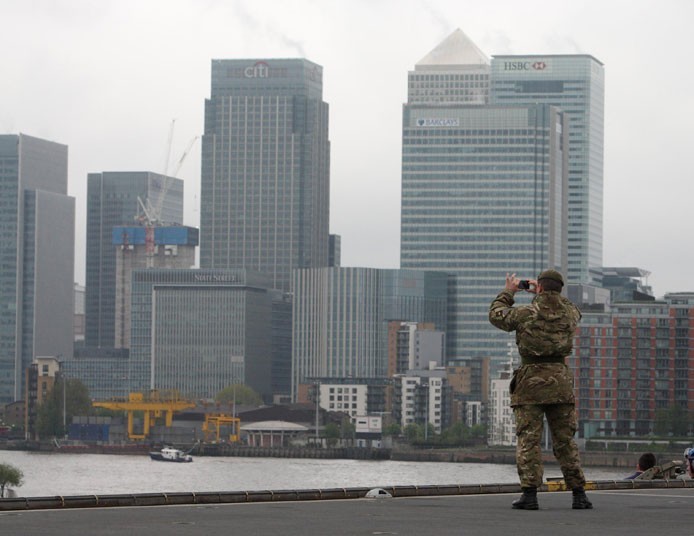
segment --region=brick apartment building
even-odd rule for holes
[[[662,300],[652,300],[582,306],[583,317],[576,336],[574,354],[568,359],[576,378],[575,388],[578,401],[579,437],[612,436],[643,436],[654,432],[658,420],[668,413],[689,421],[694,412],[694,376],[689,373],[694,365],[694,292],[667,293]],[[691,433],[691,424],[687,424],[687,431]]]

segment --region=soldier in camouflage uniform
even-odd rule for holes
[[[563,286],[563,276],[555,270],[545,270],[534,280],[529,280],[530,288],[526,291],[537,295],[530,305],[514,307],[514,295],[519,289],[520,280],[514,274],[506,276],[506,287],[492,302],[489,312],[490,322],[499,329],[516,332],[516,341],[522,365],[514,371],[510,387],[511,400],[516,422],[517,446],[517,464],[523,495],[512,504],[515,509],[538,510],[537,489],[543,483],[543,470],[541,452],[541,439],[543,428],[543,417],[546,416],[551,434],[554,454],[561,467],[566,484],[573,492],[573,509],[593,508],[584,491],[585,478],[580,465],[578,450],[573,438],[577,425],[572,373],[564,359],[572,352],[573,339],[581,314],[576,306],[560,294]]]

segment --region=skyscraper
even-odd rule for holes
[[[201,249],[200,264],[202,269],[249,269],[268,275],[276,289],[289,290],[291,269],[328,266],[329,176],[328,106],[322,99],[322,67],[304,59],[242,60],[212,60],[211,98],[205,102],[205,129],[202,141],[201,204]]]
[[[566,263],[566,143],[565,114],[556,108],[545,105],[508,106],[484,104],[489,81],[487,60],[459,29],[415,66],[409,77],[408,101],[403,110],[401,237],[401,268],[444,271],[449,274],[449,306],[447,336],[447,355],[449,360],[490,356],[501,359],[506,355],[508,335],[493,328],[487,318],[489,303],[503,286],[506,272],[515,272],[527,278],[533,278],[546,266],[562,269]]]
[[[289,315],[272,316],[274,308],[286,309],[281,292],[271,288],[268,276],[245,270],[207,270],[147,269],[134,271],[132,281],[132,325],[129,378],[131,390],[174,389],[191,398],[211,398],[224,388],[236,383],[242,383],[252,388],[268,402],[272,400],[274,379],[272,374],[280,352],[285,365],[290,359],[290,349],[285,347],[277,348],[277,332],[288,332]]]
[[[297,400],[300,384],[311,378],[384,378],[388,371],[388,324],[395,320],[414,322],[431,323],[436,329],[443,330],[446,324],[447,290],[447,277],[445,273],[410,270],[330,267],[317,269],[297,270],[293,273],[294,309],[292,363],[292,397]]]
[[[604,136],[604,69],[602,63],[590,55],[552,55],[506,56],[493,56],[492,63],[490,103],[500,105],[525,105],[548,104],[559,108],[566,113],[568,132],[568,256],[567,277],[569,282],[586,283],[590,280],[589,269],[602,266],[603,231],[603,158]]]
[[[157,219],[170,224],[181,224],[183,217],[183,180],[151,172],[105,172],[88,174],[86,269],[86,290],[85,303],[86,325],[85,346],[112,348],[115,343],[116,276],[116,247],[113,243],[113,227],[133,225],[138,215],[142,215],[142,205],[154,207]]]
[[[70,357],[73,353],[75,200],[67,195],[67,146],[21,134],[0,136],[0,403],[10,403],[23,397],[24,375],[36,356],[57,356]]]

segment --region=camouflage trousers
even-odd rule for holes
[[[520,478],[521,487],[540,487],[543,482],[543,470],[541,444],[544,416],[546,416],[551,436],[554,455],[560,465],[567,487],[571,489],[584,486],[585,479],[581,466],[577,447],[573,438],[577,428],[576,410],[574,404],[547,404],[545,405],[520,405],[514,407],[517,440],[516,457],[518,473]]]

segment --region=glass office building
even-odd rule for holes
[[[73,352],[75,199],[67,195],[67,172],[68,146],[20,134],[16,135],[0,135],[0,404],[13,402],[24,397],[25,372],[37,356],[54,356],[71,357]]]
[[[248,269],[267,274],[275,288],[289,291],[291,269],[328,266],[329,174],[328,106],[322,99],[322,67],[304,59],[212,60],[211,98],[205,101],[205,129],[202,141],[201,199],[201,245],[200,266],[204,269]]]
[[[546,266],[563,270],[567,261],[566,251],[567,137],[565,113],[548,105],[505,106],[485,104],[489,85],[489,64],[477,48],[458,30],[418,63],[409,77],[408,101],[403,110],[401,227],[401,269],[438,270],[449,274],[449,304],[447,332],[447,360],[486,357],[505,359],[509,335],[494,328],[488,321],[488,309],[491,301],[503,287],[507,271],[532,279]]]
[[[450,274],[447,352],[449,359],[464,357],[506,356],[508,335],[490,325],[487,315],[490,302],[503,287],[506,273],[511,272],[533,279],[545,267],[563,268],[566,260],[565,237],[565,177],[563,113],[552,107],[439,107],[407,105],[404,113],[401,238],[401,267],[422,270],[440,270]]]
[[[161,221],[171,224],[183,224],[183,180],[151,172],[104,172],[88,174],[85,313],[86,317],[85,344],[90,347],[113,348],[115,343],[116,275],[116,249],[112,241],[112,229],[117,226],[130,226],[144,217],[140,202],[146,205],[148,200]]]
[[[148,269],[133,271],[131,316],[132,321],[129,377],[132,391],[152,389],[175,389],[185,397],[210,398],[229,385],[242,383],[252,388],[267,401],[271,401],[273,392],[272,367],[283,368],[273,361],[278,357],[274,347],[276,341],[285,342],[292,316],[286,314],[286,299],[282,293],[271,288],[270,279],[264,275],[244,270],[202,270]],[[279,350],[285,352],[285,368],[290,359],[289,348],[285,343]],[[282,332],[282,326],[273,327],[273,321],[289,323]]]
[[[602,63],[590,55],[531,55],[527,56],[494,56],[491,63],[491,103],[498,105],[525,105],[548,104],[559,108],[565,112],[568,131],[568,258],[567,276],[571,283],[589,283],[589,268],[602,266],[603,232],[603,164],[604,130],[604,69]]]
[[[294,312],[292,362],[292,398],[296,399],[300,384],[311,378],[384,378],[388,369],[388,326],[391,321],[430,323],[440,330],[445,329],[447,318],[447,277],[446,273],[411,270],[330,267],[313,269],[297,270],[293,272]]]
[[[127,399],[130,391],[130,386],[128,381],[129,367],[129,350],[125,348],[110,348],[76,347],[73,359],[61,362],[61,373],[70,379],[79,379],[89,391],[89,395],[92,400],[103,401],[115,398]]]

